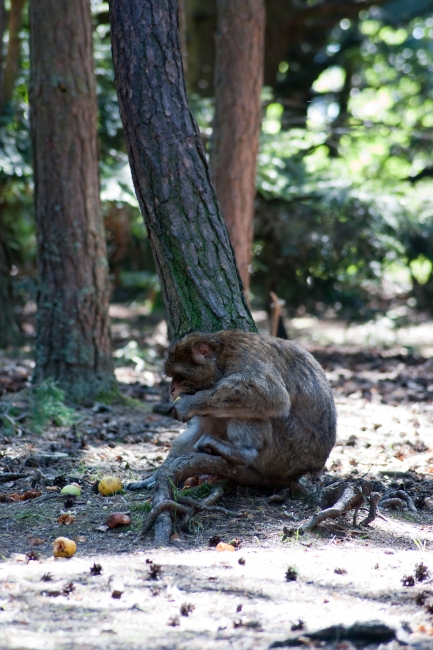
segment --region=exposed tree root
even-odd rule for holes
[[[414,514],[417,514],[417,510],[413,500],[404,490],[397,490],[388,493],[381,497],[379,503],[379,507],[383,506],[386,507],[402,507],[404,502],[407,504],[408,510]]]
[[[316,514],[307,522],[301,527],[303,532],[308,532],[317,527],[320,523],[326,519],[335,519],[337,518],[352,508],[360,506],[364,503],[364,497],[360,486],[356,485],[347,485],[343,490],[341,496],[336,503],[332,506],[323,510]]]
[[[380,501],[380,507],[391,508],[398,508],[402,509],[403,507],[403,503],[404,503],[401,499],[395,498],[391,498],[387,499],[384,499]]]
[[[140,535],[144,536],[154,524],[154,541],[157,546],[165,546],[169,545],[172,528],[171,513],[182,515],[181,527],[185,527],[193,516],[200,510],[229,513],[231,512],[218,507],[213,504],[222,496],[222,487],[220,486],[207,497],[199,502],[180,495],[177,502],[173,501],[173,486],[184,481],[191,476],[208,474],[231,480],[238,484],[248,486],[277,487],[287,487],[287,483],[280,486],[264,481],[256,471],[247,467],[240,467],[229,463],[221,457],[198,453],[194,453],[175,458],[172,462],[166,463],[158,470],[156,478],[156,487],[153,502],[153,507],[145,521]]]
[[[281,503],[292,495],[292,491],[302,492],[310,498],[314,497],[319,500],[322,510],[314,515],[298,528],[284,528],[284,533],[288,536],[298,533],[302,534],[314,530],[319,524],[328,519],[335,519],[354,509],[353,523],[355,527],[359,510],[365,506],[369,506],[368,515],[358,524],[363,528],[381,516],[378,508],[391,499],[396,499],[406,503],[411,512],[417,512],[412,498],[402,490],[398,490],[381,497],[378,492],[373,492],[371,482],[361,479],[357,481],[344,480],[331,484],[319,492],[310,491],[300,483],[294,481],[291,486],[277,484],[265,481],[255,470],[247,467],[239,467],[228,462],[221,457],[198,453],[194,453],[176,458],[165,464],[158,470],[156,477],[156,488],[153,501],[153,507],[143,525],[141,536],[145,535],[154,526],[154,541],[157,546],[167,546],[170,542],[172,527],[172,516],[180,517],[178,524],[181,529],[186,529],[191,519],[199,512],[204,511],[234,514],[227,509],[214,505],[222,496],[223,488],[218,484],[209,496],[200,501],[178,494],[177,501],[173,501],[173,487],[191,476],[206,474],[217,476],[221,479],[228,479],[243,486],[282,488],[281,492],[270,497],[269,503]]]
[[[372,522],[377,516],[377,506],[380,496],[377,492],[372,492],[372,485],[367,481],[361,480],[356,482],[344,481],[340,481],[325,488],[322,493],[321,501],[321,505],[326,507],[311,517],[308,521],[297,528],[292,528],[284,527],[283,531],[286,536],[290,536],[296,533],[301,534],[312,531],[321,523],[327,519],[336,519],[350,510],[355,508],[354,519],[354,525],[356,525],[356,517],[359,510],[367,501],[369,505],[369,514],[359,525],[365,526]]]
[[[379,500],[381,496],[378,492],[373,492],[369,498],[369,514],[365,519],[360,522],[360,526],[364,527],[368,525],[378,516],[377,507]],[[356,525],[356,519],[353,524]]]

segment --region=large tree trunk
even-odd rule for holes
[[[263,76],[265,17],[264,0],[217,0],[218,20],[216,42],[215,90],[215,112],[211,159],[211,165],[218,197],[229,232],[246,294],[249,287],[249,269],[252,253],[256,166],[261,119],[261,105],[260,98]]]
[[[178,34],[176,0],[110,0],[110,14],[114,63],[118,96],[135,189],[144,218],[161,282],[167,313],[169,336],[176,337],[191,330],[214,331],[236,327],[251,330],[256,330],[241,289],[240,281],[228,235],[217,200],[197,127],[189,108],[186,94]]]
[[[34,156],[35,194],[39,282],[35,381],[53,377],[74,400],[112,392],[115,385],[111,352],[108,311],[109,292],[105,241],[100,207],[96,129],[97,110],[92,50],[92,27],[89,0],[30,0],[31,53],[31,125]]]

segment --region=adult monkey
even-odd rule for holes
[[[165,364],[165,373],[172,378],[171,394],[175,400],[173,413],[177,419],[188,423],[187,429],[174,441],[171,451],[163,467],[172,465],[175,459],[185,454],[205,454],[209,456],[209,474],[212,463],[211,456],[219,456],[229,465],[233,480],[248,485],[286,487],[306,473],[316,474],[322,470],[335,442],[337,417],[332,393],[322,368],[312,355],[293,342],[238,330],[225,330],[214,334],[192,333],[175,342],[170,348]],[[130,484],[127,489],[153,488],[156,479],[155,475],[144,481]]]

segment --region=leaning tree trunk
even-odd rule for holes
[[[217,20],[215,82],[215,112],[211,159],[211,166],[218,197],[229,232],[246,294],[249,287],[249,270],[252,254],[254,202],[256,190],[256,165],[261,119],[261,103],[260,98],[263,76],[264,52],[265,14],[264,0],[217,0]]]
[[[110,14],[114,65],[119,103],[135,189],[146,226],[161,283],[167,314],[169,337],[175,337],[192,330],[212,331],[237,327],[254,331],[255,326],[245,301],[226,227],[222,218],[197,126],[188,105],[185,87],[178,33],[176,0],[110,0]]]
[[[100,207],[96,128],[97,110],[92,50],[92,28],[89,0],[30,0],[31,56],[31,124],[34,158],[35,194],[39,281],[35,381],[52,378],[75,400],[112,392],[115,385],[111,352],[108,310],[109,292],[105,241]]]

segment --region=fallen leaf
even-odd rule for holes
[[[9,501],[14,502],[21,501],[22,499],[21,495],[20,495],[17,493],[13,493],[8,496]]]
[[[182,489],[188,489],[194,487],[198,485],[198,480],[199,480],[198,476],[194,476],[186,479],[185,481]]]
[[[58,523],[61,525],[68,525],[72,524],[75,520],[75,516],[74,515],[66,514],[62,514],[58,519]]]
[[[39,497],[42,493],[41,491],[34,489],[30,489],[32,490],[27,491],[22,495],[21,499],[25,501],[26,500],[34,499],[35,498]]]
[[[114,528],[118,526],[130,525],[131,521],[130,516],[120,512],[116,512],[109,515],[106,520],[106,525],[110,528]]]

